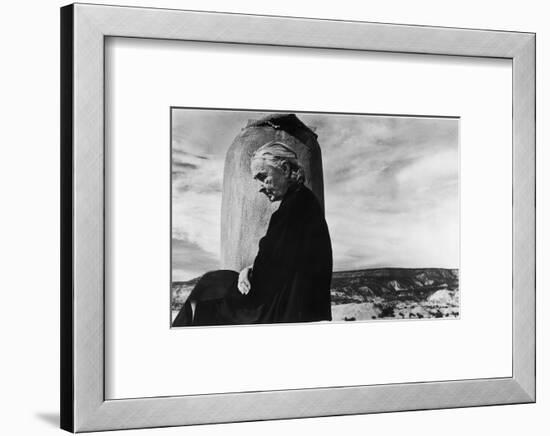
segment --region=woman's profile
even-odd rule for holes
[[[193,289],[172,325],[176,327],[181,326],[219,325],[314,321],[331,320],[330,286],[332,273],[332,252],[330,238],[322,207],[312,191],[305,186],[305,174],[294,150],[288,145],[280,141],[271,141],[257,149],[251,159],[251,172],[259,187],[259,193],[266,196],[271,202],[281,202],[279,207],[271,216],[265,236],[259,242],[258,251],[252,265],[246,267],[239,272],[227,270],[212,271],[204,274]]]

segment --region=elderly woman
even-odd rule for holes
[[[251,175],[259,183],[259,192],[266,195],[270,202],[281,201],[280,206],[271,216],[266,234],[259,242],[259,250],[252,265],[243,269],[240,273],[224,270],[206,273],[198,282],[175,320],[172,326],[195,325],[250,324],[257,323],[296,322],[331,320],[330,297],[330,285],[332,273],[332,251],[329,233],[322,209],[315,195],[304,185],[305,173],[291,147],[279,141],[272,141],[259,148],[251,158]]]

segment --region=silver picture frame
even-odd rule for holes
[[[74,4],[61,8],[61,427],[68,431],[77,432],[357,414],[535,402],[535,33],[388,24],[146,8]],[[513,210],[512,333],[512,377],[268,391],[105,400],[104,258],[105,232],[104,66],[105,41],[108,36],[229,43],[263,46],[279,46],[511,59],[513,67]]]

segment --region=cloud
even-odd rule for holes
[[[172,236],[174,240],[186,243],[188,247],[194,247],[190,253],[202,252],[206,253],[219,264],[220,250],[221,201],[225,152],[233,139],[223,139],[239,128],[235,120],[231,128],[226,121],[221,127],[218,122],[221,115],[216,112],[173,110],[172,184]],[[174,265],[182,275],[185,268],[177,262],[179,257],[174,259]]]
[[[178,196],[173,198],[172,211],[172,238],[184,241],[188,241],[197,245],[204,251],[209,253],[219,259],[220,253],[221,204],[221,192],[211,192],[209,193],[188,191]]]
[[[218,155],[227,149],[241,129],[245,126],[248,119],[257,118],[258,113],[245,112],[241,111],[207,110],[186,109],[172,109],[172,144],[173,150],[199,155]]]
[[[219,267],[219,259],[214,256],[210,253],[204,250],[198,245],[190,241],[177,239],[172,239],[172,260],[174,267],[172,271],[172,279],[175,281],[187,281],[203,274],[208,271],[218,269]]]
[[[458,266],[459,215],[458,194],[458,121],[453,119],[438,119],[347,116],[331,117],[316,115],[305,115],[307,125],[315,125],[323,155],[326,215],[332,237],[335,269],[354,269],[375,266]]]
[[[414,208],[409,211],[393,210],[374,210],[369,202],[352,203],[348,197],[328,196],[326,205],[327,219],[332,239],[335,270],[349,270],[380,266],[425,267],[431,266],[458,267],[458,252],[459,230],[457,217],[459,212],[456,197],[444,200],[436,208]]]
[[[221,157],[215,156],[214,157],[198,161],[192,163],[188,161],[177,161],[173,159],[172,168],[172,192],[173,196],[177,196],[186,192],[197,192],[207,193],[216,192],[221,193],[223,180],[223,170],[224,162]]]

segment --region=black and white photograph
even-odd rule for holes
[[[171,275],[170,308],[172,327],[313,322],[345,322],[434,319],[460,319],[459,261],[460,257],[460,214],[459,183],[460,121],[458,117],[237,110],[171,107]]]

